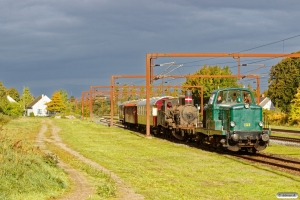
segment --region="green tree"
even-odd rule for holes
[[[134,85],[133,85],[130,90],[129,100],[130,99],[131,100],[135,100],[136,99],[137,89]]]
[[[34,96],[31,93],[29,89],[29,87],[24,87],[22,93],[22,95],[19,102],[22,106],[24,108],[25,108],[34,100]]]
[[[163,86],[161,84],[160,87],[157,88],[155,92],[155,93],[157,96],[161,96],[165,95],[165,93],[166,89],[161,87]]]
[[[106,112],[109,110],[110,110],[110,109],[107,103],[107,97],[106,97],[103,95],[99,95],[95,97],[93,103],[93,113],[98,116],[102,116],[103,114],[107,114],[110,112]]]
[[[289,122],[293,124],[298,123],[296,124],[300,125],[300,85],[297,89],[297,92],[291,102],[291,107],[289,115]]]
[[[249,83],[247,86],[248,89],[252,92],[254,97],[257,97],[257,93],[256,92],[253,88],[251,84]],[[259,103],[258,101],[257,103]]]
[[[78,110],[81,110],[77,107],[79,107],[78,104],[77,99],[72,95],[69,99],[69,101],[68,101],[70,105],[71,113],[76,114],[80,114],[81,111]]]
[[[59,92],[60,92],[61,99],[62,99],[64,103],[67,102],[68,102],[68,95],[66,91],[62,89],[61,88]]]
[[[0,82],[0,112],[6,115],[13,116],[18,116],[22,115],[23,111],[22,105],[21,105],[17,103],[12,103],[8,101],[7,96],[8,94],[13,98],[16,100],[18,100],[18,98],[15,98],[19,96],[17,89],[11,88],[8,90],[2,85],[2,82]]]
[[[1,81],[0,83],[0,113],[5,113],[6,107],[8,106],[9,102],[7,98],[7,91],[5,87],[5,85],[4,87]]]
[[[262,94],[266,97],[267,95],[268,97],[268,89],[267,89],[265,90],[264,90]]]
[[[203,86],[204,94],[204,102],[207,102],[212,91],[219,88],[234,87],[238,87],[237,79],[235,78],[187,78],[185,83],[182,84],[185,86]],[[209,66],[205,65],[197,71],[190,75],[232,75],[232,73],[228,66],[225,66],[223,69],[219,66]],[[200,92],[200,88],[192,88],[193,98],[196,104],[199,104],[200,102],[199,96]],[[184,91],[188,89],[183,89],[183,93]]]
[[[145,86],[143,85],[139,88],[139,92],[137,93],[138,95],[138,99],[142,99],[146,98],[146,93]]]
[[[19,102],[20,100],[20,96],[18,90],[17,90],[14,88],[9,88],[7,91],[7,95],[8,95],[14,99],[15,101]]]
[[[275,106],[279,108],[284,112],[289,112],[290,108],[291,101],[294,97],[297,91],[297,89],[300,83],[300,58],[286,58],[281,61],[270,69],[270,77],[268,81],[269,83],[268,92],[268,96],[273,102]],[[296,53],[300,53],[300,50],[299,52]]]
[[[70,100],[68,98],[68,94],[65,90],[61,89],[60,90],[60,94],[62,99],[65,106],[65,110],[63,111],[67,114],[70,114],[72,111],[72,104]]]
[[[129,86],[126,84],[124,84],[121,89],[118,89],[117,92],[119,91],[120,94],[115,96],[119,96],[118,101],[122,102],[127,101],[128,101],[130,96],[129,93]]]
[[[54,94],[53,94],[50,102],[46,103],[47,107],[46,109],[50,112],[54,113],[58,112],[59,113],[65,110],[66,107],[61,96],[61,95],[60,91],[55,91]]]
[[[16,117],[17,116],[21,116],[23,112],[23,109],[21,104],[13,102],[8,102],[7,107],[6,105],[4,113],[7,115]]]

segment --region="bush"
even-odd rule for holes
[[[263,115],[266,119],[267,117],[268,122],[275,125],[283,125],[287,123],[288,119],[288,115],[286,113],[282,112],[279,110],[275,110],[275,111],[263,109]]]
[[[11,116],[21,116],[24,110],[23,109],[20,105],[21,104],[15,103],[8,103],[4,111],[5,114]]]
[[[32,112],[30,112],[30,117],[34,117],[34,113]]]

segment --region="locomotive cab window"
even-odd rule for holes
[[[220,91],[217,95],[216,100],[216,104],[220,104],[226,102],[226,97],[227,91]]]
[[[166,108],[167,106],[167,110],[168,109],[172,108],[172,103],[170,102],[168,102]]]
[[[215,93],[212,93],[210,96],[208,103],[208,104],[212,104],[215,96]]]
[[[244,103],[248,103],[251,104],[252,102],[252,98],[250,93],[245,91],[244,93],[243,91],[243,101]]]
[[[235,103],[235,102],[239,103],[240,97],[240,91],[238,90],[230,90],[229,92],[228,90],[227,101],[227,102],[231,102]]]

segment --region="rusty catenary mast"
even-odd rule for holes
[[[273,58],[294,57],[300,57],[300,54],[278,54],[258,53],[150,53],[146,54],[146,119],[147,117],[146,126],[146,136],[150,136],[150,86],[152,82],[154,72],[152,68],[153,64],[153,60],[158,58],[159,57],[231,57],[238,60],[238,71],[237,78],[241,78],[240,69],[241,64],[240,63],[240,58],[243,57],[254,57],[252,58],[258,57]]]

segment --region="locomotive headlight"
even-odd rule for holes
[[[269,135],[265,133],[265,134],[262,135],[262,140],[266,142],[267,141],[269,140]]]
[[[235,127],[236,125],[237,124],[233,121],[231,121],[230,124],[231,127]]]
[[[250,106],[247,102],[244,106],[247,110]]]
[[[263,125],[264,125],[262,121],[261,121],[257,124],[261,127],[263,127]]]
[[[231,134],[231,139],[236,142],[239,140],[239,135],[237,134],[233,134],[232,136]]]

